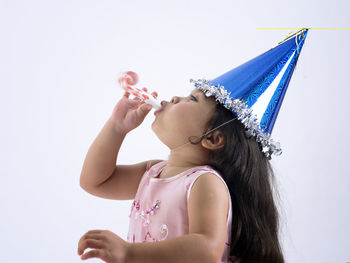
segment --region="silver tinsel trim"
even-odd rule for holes
[[[216,100],[223,105],[223,106],[236,114],[238,119],[243,123],[246,128],[246,134],[248,137],[252,136],[256,136],[256,140],[262,147],[262,151],[267,157],[271,157],[272,154],[277,155],[281,155],[282,151],[280,147],[280,143],[275,141],[271,138],[269,133],[265,133],[261,130],[259,121],[257,119],[257,115],[253,113],[251,107],[250,109],[243,100],[230,98],[230,95],[224,87],[225,86],[217,86],[210,85],[208,80],[204,79],[194,80],[190,78],[190,82],[195,84],[193,85],[203,91],[207,97],[214,96]]]

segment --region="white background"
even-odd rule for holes
[[[275,46],[293,30],[259,30],[260,27],[350,27],[349,1],[198,1],[183,0],[171,1],[48,1],[0,0],[0,7],[0,112],[1,116],[0,215],[0,262],[81,262],[77,252],[77,244],[82,235],[91,229],[108,229],[126,240],[131,201],[113,201],[92,196],[79,187],[79,178],[84,158],[91,144],[102,128],[122,94],[117,82],[119,72],[129,70],[137,72],[140,77],[139,85],[158,92],[161,99],[169,99],[173,95],[186,95],[191,89],[189,78],[214,78]],[[286,263],[335,262],[344,263],[350,261],[350,238],[349,147],[349,50],[350,30],[314,30],[309,31],[272,134],[274,139],[281,142],[284,153],[272,161],[278,182],[281,199],[281,237]],[[159,141],[150,128],[154,117],[152,111],[141,126],[129,134],[123,144],[119,156],[120,163],[130,164],[149,159],[167,159],[169,150]],[[102,262],[98,258],[88,262]]]

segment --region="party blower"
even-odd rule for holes
[[[122,73],[122,75],[119,79],[119,83],[120,85],[125,91],[130,93],[136,97],[140,99],[146,103],[151,105],[151,106],[157,110],[161,109],[161,105],[159,101],[155,99],[152,95],[145,91],[135,87],[132,86],[138,83],[138,76],[135,72],[129,71],[126,72]]]

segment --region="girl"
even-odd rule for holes
[[[161,110],[156,111],[152,129],[160,140],[171,150],[168,160],[151,160],[132,165],[116,165],[117,156],[121,145],[127,133],[139,126],[152,107],[136,99],[130,99],[127,91],[115,107],[112,114],[91,146],[85,159],[79,183],[83,189],[91,194],[108,199],[123,200],[134,199],[130,215],[130,225],[127,242],[108,230],[91,230],[82,236],[78,245],[78,252],[82,259],[97,257],[109,263],[130,262],[243,262],[259,262],[280,263],[284,262],[278,238],[278,213],[274,202],[272,188],[273,174],[269,161],[254,136],[248,136],[243,125],[234,114],[212,96],[207,96],[200,88],[196,88],[186,97],[174,97],[169,101],[163,101]],[[95,249],[82,254],[87,247]],[[157,92],[151,94],[156,98]]]

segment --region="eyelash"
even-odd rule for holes
[[[191,99],[194,99],[194,101],[197,101],[196,97],[192,95],[191,94]]]

